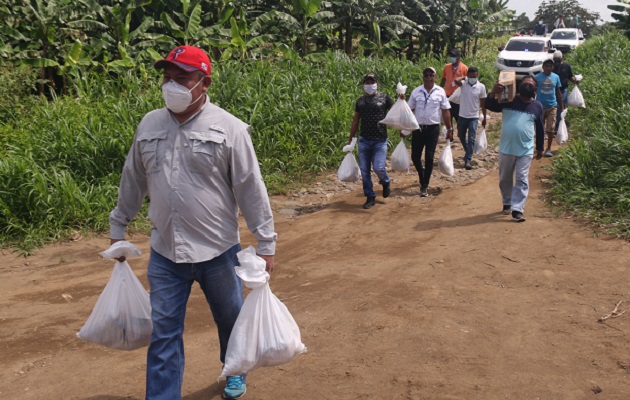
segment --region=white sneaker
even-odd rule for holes
[[[553,157],[553,152],[552,154],[551,150],[546,150],[544,154],[545,157]]]

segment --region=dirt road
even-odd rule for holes
[[[275,198],[279,211],[276,226],[279,236],[277,267],[271,282],[274,293],[285,302],[297,321],[309,351],[283,367],[264,369],[249,374],[247,399],[564,399],[630,399],[630,312],[601,323],[597,320],[623,300],[618,310],[630,309],[629,271],[630,243],[618,240],[592,237],[591,230],[572,220],[555,216],[542,202],[547,160],[533,163],[525,223],[517,224],[498,213],[501,207],[496,170],[471,184],[449,187],[444,180],[442,193],[421,200],[414,174],[395,174],[392,198],[377,198],[377,205],[368,211],[359,208],[364,199],[357,184],[332,195],[319,192],[326,204],[298,207],[303,197]],[[49,246],[31,258],[19,258],[5,250],[0,266],[0,399],[75,399],[106,400],[141,399],[144,395],[145,349],[129,352],[106,349],[77,339],[74,334],[82,327],[111,272],[112,264],[96,254],[108,245],[105,237]],[[185,341],[187,360],[183,392],[186,400],[218,399],[223,385],[215,382],[220,370],[216,333],[208,308],[196,286],[189,302]],[[130,264],[146,287],[147,237],[136,235],[130,239],[146,253]],[[243,245],[253,243],[250,234],[243,232]],[[475,173],[458,168],[458,176]],[[302,210],[319,211],[297,216]]]

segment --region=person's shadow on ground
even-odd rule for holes
[[[216,382],[206,388],[190,394],[183,396],[183,400],[200,400],[221,399],[224,386],[225,386],[225,382]],[[83,400],[140,400],[140,398],[129,396],[125,396],[99,395],[88,397]]]

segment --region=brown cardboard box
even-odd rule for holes
[[[516,92],[516,78],[515,71],[509,70],[505,70],[500,72],[499,79],[498,78],[499,84],[504,85],[504,90],[498,97],[498,102],[502,103],[506,102],[510,102],[514,99]]]

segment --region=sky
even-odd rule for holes
[[[600,18],[605,22],[614,21],[611,16],[612,11],[607,8],[607,5],[621,4],[614,0],[578,0],[582,7],[590,11],[598,12],[600,14]],[[516,10],[516,15],[520,15],[521,13],[525,12],[528,18],[532,19],[543,0],[509,0],[507,5],[508,9]],[[570,14],[569,10],[566,14]]]

